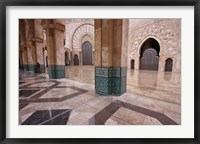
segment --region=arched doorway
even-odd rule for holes
[[[143,70],[152,70],[156,71],[158,70],[159,58],[160,46],[158,42],[154,39],[152,38],[150,38],[146,40],[142,45],[140,51],[140,69]]]
[[[82,61],[83,63],[81,64],[86,65],[92,65],[92,46],[90,42],[88,41],[87,41],[83,43],[82,46]]]
[[[166,58],[165,65],[165,71],[172,72],[173,62],[174,61],[170,58],[168,58],[167,60]]]
[[[131,61],[131,69],[135,69],[135,62],[133,58]]]
[[[79,65],[79,59],[77,54],[75,54],[74,57],[74,65]]]

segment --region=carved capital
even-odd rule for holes
[[[26,50],[31,49],[31,45],[26,45],[28,44],[24,45],[24,50]]]
[[[35,42],[43,43],[43,39],[38,37],[34,37],[33,36],[32,41]]]
[[[52,23],[54,24],[49,24],[49,28],[51,29],[55,29],[59,30],[63,32],[65,31],[65,25],[64,25],[60,23]]]
[[[60,23],[55,23],[54,25],[56,29],[57,29],[64,32],[65,30],[65,25],[64,25]]]

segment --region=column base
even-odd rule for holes
[[[49,77],[50,79],[54,79],[65,78],[65,66],[63,65],[49,65],[48,67],[48,71]]]
[[[115,95],[119,96],[125,93],[126,91],[126,84],[127,78],[126,80],[127,74],[127,68],[125,67],[112,68],[112,67],[109,68],[95,67],[95,91],[97,94],[106,95]]]
[[[112,93],[112,68],[105,68],[95,67],[95,90],[97,94],[106,95],[111,95]]]
[[[121,68],[113,68],[113,82],[112,80],[113,86],[113,94],[116,95],[121,95],[125,93],[126,91],[127,74],[127,68],[123,67],[119,67]]]
[[[36,66],[32,64],[28,64],[24,65],[26,71],[31,71],[35,73],[35,70]]]
[[[28,64],[23,64],[23,68],[22,69],[26,71],[30,70],[29,69]]]
[[[40,65],[41,72],[44,73],[45,73],[45,65]]]

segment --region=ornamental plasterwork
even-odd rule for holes
[[[179,43],[179,30],[178,30],[175,28],[180,28],[178,24],[178,27],[177,26],[178,23],[175,25],[171,24],[170,25],[170,20],[165,20],[149,25],[148,25],[144,27],[130,31],[132,32],[129,33],[133,35],[130,35],[130,42],[132,42],[130,48],[129,53],[131,54],[128,56],[132,57],[136,55],[140,47],[146,38],[150,37],[154,37],[159,39],[162,46],[162,55],[175,55],[177,52],[177,47],[178,47],[177,43]]]
[[[82,36],[83,38],[83,35],[87,34],[91,36],[94,36],[94,26],[90,24],[85,24],[83,25],[77,29],[72,37],[72,45],[73,45],[72,47],[76,49],[79,49],[81,46],[80,47],[81,43],[80,43]]]

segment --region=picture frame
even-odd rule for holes
[[[200,52],[199,53],[200,41],[199,43],[200,35],[200,0],[122,0],[124,1],[116,0],[109,0],[105,1],[95,0],[59,0],[55,1],[51,0],[5,0],[0,3],[1,10],[1,14],[0,18],[1,20],[0,27],[1,37],[0,42],[1,46],[0,53],[1,62],[0,67],[1,71],[0,80],[0,89],[1,94],[0,101],[0,142],[3,144],[26,144],[30,143],[47,144],[68,143],[68,144],[91,143],[99,144],[101,143],[105,144],[118,143],[128,144],[130,143],[137,144],[141,144],[145,143],[150,144],[158,143],[173,144],[183,144],[181,143],[190,144],[200,144],[200,105],[199,90],[198,86],[199,82],[199,77],[198,75],[200,68],[198,65]],[[6,127],[6,103],[7,85],[6,78],[7,80],[6,61],[6,7],[11,6],[64,6],[100,6],[98,7],[104,6],[194,6],[194,18],[195,20],[194,25],[195,31],[194,42],[195,46],[194,61],[195,59],[194,68],[195,73],[194,74],[195,78],[194,85],[194,101],[195,99],[194,108],[194,138],[116,138],[56,138],[7,138],[6,135],[7,132]]]

